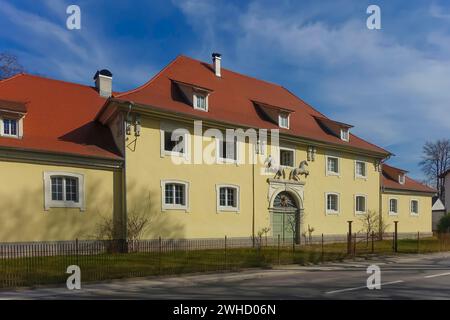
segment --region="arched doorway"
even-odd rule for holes
[[[294,242],[298,243],[300,239],[299,234],[300,230],[299,221],[299,207],[295,199],[288,191],[283,191],[278,193],[275,197],[273,201],[272,212],[272,232],[274,237],[277,238],[279,235],[282,242]]]

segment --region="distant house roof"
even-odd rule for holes
[[[403,191],[411,191],[429,193],[435,193],[438,191],[434,189],[417,181],[412,179],[406,175],[407,171],[402,169],[397,168],[383,163],[382,168],[382,187],[386,189],[398,190]],[[400,174],[405,174],[405,182],[402,184],[400,183],[398,178]]]
[[[214,120],[245,127],[272,129],[279,129],[282,133],[332,144],[351,147],[377,154],[381,159],[391,154],[384,149],[368,142],[352,134],[349,142],[345,142],[333,132],[326,131],[315,118],[325,119],[330,124],[351,127],[342,123],[332,121],[286,89],[281,86],[237,73],[223,68],[221,72],[221,77],[216,76],[211,65],[207,63],[183,56],[179,56],[148,82],[136,89],[116,95],[115,99],[123,102],[130,101],[143,105],[173,112],[189,115],[207,120]],[[186,103],[185,99],[178,97],[173,87],[174,81],[187,84],[201,88],[206,88],[213,93],[209,95],[208,112],[197,110]],[[280,129],[276,123],[261,116],[254,102],[265,105],[277,107],[281,110],[287,110],[291,112],[289,129]]]
[[[113,159],[122,159],[114,144],[109,128],[94,120],[96,115],[105,102],[104,98],[100,97],[97,91],[92,87],[45,78],[43,77],[25,74],[20,74],[10,78],[0,81],[0,109],[27,113],[23,120],[23,136],[20,140],[0,136],[0,147],[31,151],[36,151],[86,156]]]
[[[443,203],[439,197],[435,196],[432,200],[433,205],[432,206],[432,211],[445,211],[445,207]]]

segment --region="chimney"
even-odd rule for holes
[[[112,96],[112,74],[109,70],[105,69],[99,71],[97,71],[93,78],[95,81],[95,86],[97,90],[102,97],[108,98]]]
[[[213,53],[212,55],[213,61],[213,65],[215,73],[215,74],[217,77],[221,77],[221,54],[219,53]]]

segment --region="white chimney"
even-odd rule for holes
[[[221,54],[219,53],[213,53],[212,55],[213,61],[213,65],[215,73],[215,74],[217,77],[221,77]]]
[[[95,86],[97,90],[102,97],[108,98],[112,96],[112,74],[109,70],[103,69],[104,70],[97,71],[93,78],[95,81]]]

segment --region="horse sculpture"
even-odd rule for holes
[[[309,170],[306,167],[308,166],[308,162],[305,160],[304,160],[300,162],[299,167],[292,170],[290,174],[290,179],[296,180],[299,181],[299,176],[304,175],[305,175],[305,178],[307,178],[309,174]]]
[[[286,175],[285,176],[285,171],[284,167],[280,166],[274,166],[273,164],[273,160],[271,155],[270,154],[266,160],[265,160],[264,164],[267,164],[267,168],[272,170],[276,172],[274,178],[275,179],[279,179],[283,178],[284,179]]]

